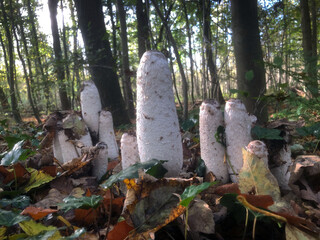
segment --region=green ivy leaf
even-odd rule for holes
[[[80,208],[82,209],[97,208],[102,200],[103,199],[102,196],[98,195],[93,195],[89,197],[85,196],[84,196],[80,198],[77,198],[73,196],[70,196],[63,199],[63,203],[59,204],[61,210],[65,212],[69,211],[70,210]]]
[[[23,209],[30,205],[30,198],[28,196],[22,195],[17,197],[16,197],[12,199],[8,199],[4,198],[5,199],[0,199],[0,207],[3,208],[7,206],[11,206],[15,208]]]
[[[202,160],[204,159],[199,159],[198,164],[198,165],[195,171],[197,175],[197,176],[202,177],[204,177],[206,173],[206,166],[204,161]]]
[[[22,140],[15,144],[11,151],[10,151],[5,155],[1,161],[1,165],[8,166],[15,163],[19,160],[19,158],[24,151],[22,148],[24,141],[25,140]]]
[[[126,179],[138,178],[139,176],[138,172],[140,168],[141,169],[144,169],[147,173],[149,170],[151,174],[154,171],[150,169],[152,168],[159,164],[159,163],[162,164],[167,161],[163,160],[152,159],[148,161],[141,163],[137,163],[123,170],[118,173],[113,175],[107,180],[101,184],[101,187],[105,188],[109,188],[110,187],[115,183],[123,180]]]
[[[245,78],[248,82],[249,81],[253,80],[254,76],[254,71],[252,70],[250,70],[246,72],[245,74]]]
[[[283,137],[280,136],[281,132],[280,130],[276,129],[271,129],[265,128],[258,126],[254,126],[251,131],[252,135],[253,135],[258,139],[278,140],[283,140]]]
[[[3,226],[10,227],[23,221],[24,221],[31,219],[27,216],[20,215],[19,213],[15,213],[11,211],[8,211],[0,209],[0,226]]]
[[[183,131],[188,131],[194,127],[197,123],[197,121],[198,120],[194,119],[190,118],[192,119],[188,119],[181,124],[181,129],[182,127]]]
[[[71,235],[67,237],[66,237],[63,239],[70,240],[77,239],[86,232],[85,228],[81,228],[81,229],[74,230],[76,231]]]
[[[25,186],[23,190],[26,192],[28,192],[32,189],[36,188],[53,180],[55,178],[41,171],[39,171],[35,169],[27,169],[31,174],[29,181],[26,186]]]
[[[182,194],[181,197],[180,205],[181,205],[187,208],[192,200],[200,193],[208,188],[213,185],[217,183],[215,182],[205,182],[199,185],[193,185],[186,188]]]

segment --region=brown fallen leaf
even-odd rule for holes
[[[132,226],[128,225],[129,224],[125,221],[120,221],[122,222],[118,222],[110,232],[108,233],[107,238],[109,240],[122,240],[127,239],[128,236],[131,230],[132,231],[134,229]]]
[[[30,206],[26,208],[21,212],[21,215],[28,215],[34,219],[34,220],[38,220],[50,214],[58,211],[59,210],[49,209],[44,209],[40,207],[39,208],[31,206]]]
[[[20,184],[24,183],[29,180],[29,179],[31,175],[25,168],[22,164],[18,162],[19,163],[15,163],[12,168],[10,167],[8,167],[0,166],[0,175],[2,175],[4,179],[2,183],[6,184],[16,179],[18,184]]]

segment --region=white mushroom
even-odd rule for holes
[[[72,143],[68,141],[68,137],[65,135],[64,130],[62,130],[56,132],[55,137],[53,141],[53,149],[54,157],[62,163],[66,163],[73,160],[72,159],[79,157],[75,147]]]
[[[253,140],[255,141],[252,141],[248,144],[247,149],[249,152],[255,155],[259,158],[265,163],[266,167],[268,167],[268,151],[266,146],[264,142],[257,140]]]
[[[103,110],[100,112],[99,123],[99,141],[102,142],[106,143],[108,147],[108,157],[111,159],[118,158],[119,154],[119,151],[114,132],[113,124],[113,120],[111,112]]]
[[[229,167],[228,168],[231,179],[234,182],[238,182],[237,176],[243,164],[242,149],[247,146],[252,139],[251,136],[251,130],[252,124],[256,121],[256,117],[248,114],[244,105],[241,100],[237,99],[232,99],[226,102],[225,109],[224,117],[226,126],[225,130],[226,136],[228,163]]]
[[[200,109],[199,120],[200,124],[200,139],[201,157],[204,161],[207,167],[208,171],[210,171],[215,175],[217,179],[223,183],[227,183],[229,179],[228,169],[225,161],[225,148],[221,143],[217,141],[216,136],[217,131],[219,126],[223,126],[224,124],[223,115],[218,102],[214,100],[207,100],[202,103]]]
[[[84,120],[84,121],[94,135],[96,137],[97,137],[99,128],[99,113],[101,110],[101,103],[98,90],[94,83],[91,81],[87,81],[83,83],[83,88],[80,95],[81,103],[82,116]]]
[[[108,167],[108,147],[105,143],[101,142],[100,141],[97,145],[98,149],[99,147],[99,152],[97,157],[92,161],[93,166],[92,169],[92,175],[96,177],[98,181],[99,180],[100,180],[103,175],[106,174]]]
[[[155,51],[148,51],[142,56],[137,74],[137,140],[141,163],[151,159],[168,160],[163,166],[168,170],[167,176],[178,176],[181,170],[183,163],[182,143],[179,129],[179,125],[174,98],[171,75],[166,58],[162,53]]]
[[[138,150],[137,139],[135,136],[127,133],[124,133],[121,138],[121,159],[122,169],[125,169],[130,166],[138,162],[140,162],[139,154]]]

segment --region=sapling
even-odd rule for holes
[[[137,73],[137,140],[140,158],[141,162],[145,162],[151,159],[168,160],[163,166],[168,170],[167,176],[176,176],[180,173],[183,163],[182,143],[179,129],[179,125],[174,98],[171,75],[166,58],[162,53],[155,51],[148,51],[142,56]]]
[[[135,136],[131,134],[125,133],[124,133],[121,138],[121,159],[122,169],[125,169],[130,166],[140,161],[138,149],[137,140]]]
[[[202,103],[200,107],[199,121],[200,135],[200,139],[201,157],[204,161],[208,170],[212,172],[216,176],[217,180],[221,181],[223,183],[227,183],[229,179],[228,169],[225,160],[225,148],[222,144],[217,138],[218,133],[217,133],[219,126],[224,126],[223,114],[220,108],[220,104],[214,100],[207,100]]]
[[[103,109],[100,113],[99,120],[99,141],[102,142],[106,143],[108,147],[108,157],[111,159],[118,158],[119,155],[119,151],[114,132],[113,124],[113,120],[111,112],[104,110]]]
[[[81,103],[82,116],[84,120],[84,121],[90,130],[92,135],[94,139],[96,139],[98,135],[99,125],[99,113],[101,110],[101,101],[99,95],[98,89],[92,81],[87,81],[83,83],[83,88],[80,95]]]
[[[237,99],[231,99],[226,102],[225,109],[224,117],[226,126],[225,130],[226,136],[228,163],[229,164],[228,169],[232,182],[238,182],[237,176],[243,164],[242,149],[247,146],[252,139],[251,136],[251,130],[252,124],[256,121],[256,117],[248,114],[244,105],[241,100]]]

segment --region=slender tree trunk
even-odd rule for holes
[[[10,111],[9,104],[7,97],[2,87],[0,87],[0,102],[2,109],[4,113],[8,113]]]
[[[36,23],[35,16],[35,14],[32,8],[31,0],[27,0],[26,4],[27,6],[27,10],[31,26],[31,41],[33,48],[34,46],[35,59],[37,63],[36,66],[37,75],[41,75],[42,82],[44,85],[44,93],[46,101],[46,108],[47,112],[49,108],[49,102],[50,88],[49,88],[47,75],[45,73],[40,54],[40,50],[39,45],[37,31],[35,23]]]
[[[126,99],[126,105],[128,113],[130,118],[134,118],[135,116],[135,111],[133,101],[133,97],[131,84],[130,77],[129,58],[128,47],[127,28],[126,21],[126,12],[124,8],[123,1],[121,0],[117,0],[117,5],[119,16],[120,22],[120,26],[122,53],[122,65],[123,73],[124,85],[125,91],[127,95],[125,99]]]
[[[238,89],[248,93],[248,96],[241,96],[242,99],[246,107],[248,112],[255,115],[260,123],[266,122],[268,118],[267,109],[264,102],[262,102],[261,97],[265,94],[266,90],[265,70],[263,60],[259,33],[257,7],[257,0],[247,0],[245,5],[242,0],[231,0],[232,27],[234,48],[236,61]]]
[[[149,21],[147,17],[146,7],[143,3],[142,0],[137,0],[136,3],[136,12],[137,22],[138,42],[138,47],[139,57],[140,59],[145,51],[150,50],[149,37]]]
[[[24,75],[27,88],[27,93],[28,99],[34,115],[38,123],[40,124],[42,123],[41,120],[38,108],[37,107],[34,103],[30,84],[30,80],[26,65],[24,58],[21,53],[19,43],[18,37],[16,32],[14,29],[14,34],[16,41],[16,46],[17,52],[23,68]]]
[[[13,114],[14,120],[18,123],[22,122],[22,121],[18,108],[17,100],[15,94],[15,87],[14,70],[15,66],[14,57],[14,51],[12,35],[12,28],[13,26],[10,27],[10,25],[7,14],[5,9],[4,2],[3,0],[0,0],[1,9],[2,13],[3,20],[3,24],[2,24],[4,28],[6,37],[8,44],[8,48],[9,62],[8,67],[9,65],[9,75],[8,82],[10,90],[10,95],[12,112]]]
[[[155,8],[157,13],[166,29],[169,41],[170,41],[174,51],[179,68],[180,73],[182,81],[183,93],[183,118],[185,121],[188,117],[188,87],[185,74],[183,68],[179,53],[178,48],[176,44],[175,40],[172,35],[171,31],[164,16],[162,14],[155,0],[152,0],[152,2]]]
[[[188,44],[189,52],[188,52],[190,64],[191,83],[191,95],[192,103],[196,102],[195,101],[194,94],[194,76],[193,61],[192,44],[191,33],[189,21],[188,14],[186,6],[186,4],[185,0],[182,0],[183,7],[186,23],[186,27],[188,40]]]
[[[62,53],[60,43],[59,33],[56,16],[57,14],[57,10],[58,0],[48,0],[48,4],[50,13],[51,22],[51,26],[53,41],[53,45],[55,57],[55,69],[57,74],[57,78],[59,93],[60,98],[61,106],[63,110],[67,110],[70,109],[70,103],[67,94],[66,86],[64,81],[65,81],[64,65],[62,61]]]
[[[66,32],[66,28],[64,20],[64,13],[63,8],[64,10],[63,1],[64,0],[60,0],[61,9],[62,21],[62,30],[63,28],[62,35],[62,39],[64,54],[63,65],[65,66],[66,80],[66,87],[69,86],[70,86],[71,78],[70,74],[69,61],[69,47],[67,43],[69,40],[67,39]],[[71,106],[71,102],[68,98],[69,109],[70,108],[72,109],[73,106]],[[66,93],[68,92],[66,88]]]
[[[116,36],[117,32],[116,28],[116,24],[114,20],[114,16],[112,7],[112,3],[111,0],[107,0],[107,6],[109,13],[110,18],[112,27],[112,46],[113,54],[114,58],[116,58],[118,54],[117,53],[117,38]]]
[[[112,112],[115,125],[125,124],[130,123],[125,107],[117,75],[115,69],[115,65],[110,46],[105,26],[101,0],[76,0],[75,4],[77,11],[79,24],[85,45],[86,53],[90,68],[89,68],[92,78],[98,89],[103,109],[106,108]]]
[[[315,98],[319,95],[318,91],[317,68],[317,63],[316,44],[312,43],[318,38],[313,36],[313,31],[311,27],[310,13],[309,9],[308,0],[300,0],[301,18],[302,39],[302,43],[304,56],[305,70],[307,74],[306,85],[312,96]],[[316,20],[315,23],[316,25]],[[316,34],[316,29],[315,32]]]
[[[217,68],[215,64],[213,59],[212,42],[212,35],[210,27],[210,23],[211,19],[210,13],[211,7],[210,0],[204,0],[203,3],[203,18],[204,16],[203,23],[203,39],[205,47],[207,62],[210,73],[212,89],[211,92],[211,96],[217,100],[220,104],[224,104],[224,100],[222,94],[220,85],[218,79]]]

